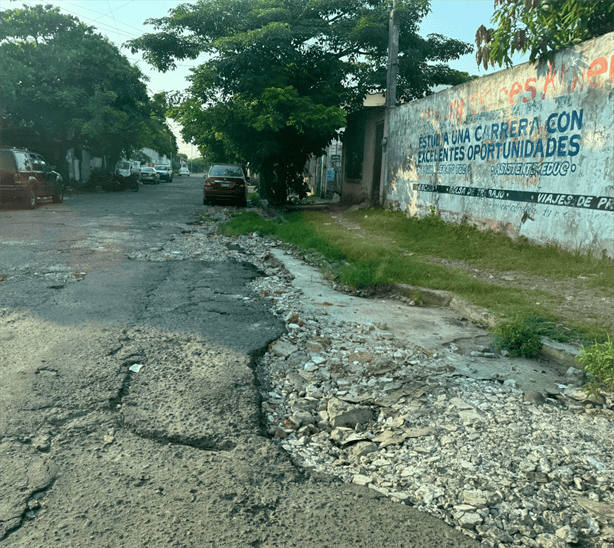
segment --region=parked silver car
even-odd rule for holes
[[[155,168],[147,166],[143,166],[140,170],[141,181],[144,183],[159,184],[160,182],[160,177],[158,173]]]

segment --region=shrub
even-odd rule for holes
[[[261,203],[261,201],[260,194],[257,192],[253,192],[248,194],[248,199],[254,207],[260,207]]]
[[[538,331],[529,323],[528,318],[522,317],[517,317],[512,320],[500,323],[496,325],[492,332],[495,338],[495,346],[499,351],[505,349],[509,351],[510,357],[518,357],[533,358],[537,356],[542,347],[541,338]]]
[[[614,352],[613,343],[609,336],[606,342],[600,343],[595,342],[592,346],[582,349],[576,357],[576,361],[581,364],[586,374],[587,382],[583,389],[598,398],[600,390],[611,392],[614,391]]]

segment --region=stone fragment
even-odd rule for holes
[[[597,398],[594,394],[590,394],[586,392],[580,388],[576,388],[568,392],[570,393],[565,392],[569,397],[575,400],[583,402],[588,401],[596,403],[596,402],[601,400],[601,397]]]
[[[372,417],[372,412],[370,408],[365,406],[352,405],[335,398],[331,398],[328,403],[328,407],[329,421],[333,427],[345,426],[354,428],[357,424],[363,424],[368,422]]]
[[[381,449],[390,445],[397,445],[403,443],[406,439],[401,431],[400,432],[389,430],[385,430],[373,439],[373,441],[379,443]]]
[[[271,348],[272,352],[276,355],[284,358],[288,358],[292,354],[298,350],[298,347],[294,345],[287,341],[281,340],[273,344]]]
[[[352,354],[348,356],[349,361],[352,362],[366,363],[370,362],[373,358],[370,354],[360,351],[362,352],[357,352]]]
[[[609,522],[614,523],[614,504],[610,504],[581,497],[576,498],[578,504],[584,509],[595,517],[597,521],[604,524]]]
[[[377,451],[378,447],[376,443],[369,442],[363,441],[365,442],[359,442],[354,445],[349,447],[348,452],[348,456],[351,461],[356,461],[361,457]]]
[[[509,532],[502,530],[497,527],[492,527],[482,532],[483,536],[492,538],[500,542],[507,543],[513,543],[514,539]]]
[[[51,445],[51,436],[46,434],[42,434],[37,436],[32,440],[32,444],[34,448],[38,451],[43,452],[49,452]]]
[[[471,405],[459,398],[455,397],[454,397],[450,399],[449,404],[454,407],[460,410],[466,409],[467,410],[474,409],[474,406]]]
[[[360,441],[366,441],[370,439],[364,434],[360,434],[353,431],[350,431],[351,433],[345,437],[343,439],[340,443],[343,445],[346,445],[354,443]]]
[[[318,341],[308,341],[305,346],[306,350],[310,352],[314,352],[318,353],[324,351],[325,347]]]
[[[472,423],[478,421],[484,421],[483,417],[477,410],[473,409],[468,409],[459,411],[459,416],[463,422],[468,423]]]
[[[298,391],[304,390],[308,383],[304,378],[294,371],[289,371],[286,376],[287,380],[291,382]]]
[[[416,428],[407,430],[403,433],[403,437],[407,439],[410,438],[415,438],[432,435],[435,433],[435,429],[432,427],[426,427],[422,428]]]
[[[545,404],[546,400],[544,395],[537,391],[526,391],[523,395],[523,401],[528,402],[536,406],[539,406]]]
[[[423,484],[416,492],[416,496],[423,500],[425,504],[429,505],[436,499],[444,495],[445,491],[442,487],[430,484]]]
[[[396,404],[399,400],[401,398],[408,395],[408,391],[404,390],[405,389],[401,389],[393,392],[382,398],[378,399],[373,402],[380,407],[390,407]]]
[[[307,411],[297,411],[291,415],[291,420],[299,427],[305,425],[311,424],[315,422],[313,417],[311,413]]]
[[[577,543],[578,539],[577,533],[573,527],[566,525],[556,530],[555,535],[568,543]]]
[[[461,527],[468,529],[473,529],[477,525],[482,523],[483,519],[478,513],[474,512],[467,512],[460,516],[458,520]]]
[[[568,548],[566,542],[562,539],[552,534],[548,533],[543,533],[536,536],[537,545],[541,548]]]
[[[296,311],[292,311],[286,315],[285,319],[284,319],[286,324],[298,324],[299,320],[299,315]]]
[[[367,486],[371,489],[379,493],[387,496],[389,493],[388,489],[376,485],[372,483],[371,483]]]
[[[355,474],[352,479],[353,483],[355,483],[359,485],[367,485],[372,482],[371,478],[367,476],[359,474]]]
[[[310,412],[314,411],[318,408],[318,404],[317,400],[313,399],[303,398],[299,398],[292,403],[292,407],[293,411],[306,411]]]
[[[316,386],[312,385],[308,385],[305,390],[307,396],[316,400],[321,399],[323,395],[321,391]]]
[[[391,372],[396,370],[396,364],[391,360],[386,358],[380,357],[376,357],[367,367],[368,372],[373,375],[380,375]]]
[[[463,499],[465,503],[473,506],[477,508],[484,508],[488,505],[488,501],[486,497],[481,493],[474,491],[464,491],[463,494]]]
[[[330,434],[330,439],[338,444],[342,444],[347,437],[355,431],[349,428],[340,427],[332,430]]]

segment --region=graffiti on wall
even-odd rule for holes
[[[582,130],[585,123],[585,108],[564,108],[541,115],[510,116],[485,123],[481,121],[488,111],[507,112],[519,111],[509,107],[542,99],[557,92],[573,93],[602,86],[602,79],[607,78],[614,83],[614,54],[609,60],[602,56],[584,64],[584,68],[560,66],[559,70],[551,65],[538,90],[537,85],[538,79],[533,76],[500,88],[498,94],[489,88],[472,94],[467,103],[462,97],[449,101],[449,111],[443,121],[456,123],[452,130],[428,131],[419,133],[416,170],[418,176],[451,175],[471,176],[473,170],[487,163],[490,177],[517,178],[520,183],[536,185],[544,177],[565,177],[578,171],[577,157],[582,149]],[[606,196],[588,196],[576,194],[536,192],[424,183],[412,183],[412,190],[452,195],[609,211],[614,211],[614,199]],[[423,120],[431,120],[442,113],[428,107],[421,116]]]
[[[513,175],[525,177],[539,175],[565,175],[576,170],[576,166],[571,159],[579,153],[582,137],[583,109],[550,114],[545,121],[541,122],[538,116],[515,119],[483,125],[478,125],[473,129],[466,128],[442,133],[420,135],[419,140],[418,165],[419,174],[434,173],[433,164],[478,160],[499,162],[491,167],[494,175]],[[442,174],[463,174],[469,172],[470,164],[461,165],[457,163],[451,168],[447,166],[437,171]],[[553,160],[544,162],[544,158]],[[549,137],[542,137],[545,133]]]
[[[591,196],[571,194],[536,192],[469,187],[463,186],[433,185],[422,183],[414,183],[411,189],[419,191],[470,197],[484,198],[558,206],[563,206],[608,211],[614,211],[614,198],[606,196]]]
[[[556,53],[551,63],[540,65],[525,64],[488,75],[399,107],[391,113],[388,175],[386,190],[387,202],[414,215],[426,214],[435,206],[444,219],[454,222],[464,219],[477,225],[495,226],[513,235],[521,234],[543,242],[555,242],[565,247],[605,250],[614,257],[614,143],[614,32]]]
[[[447,121],[453,120],[460,124],[468,115],[476,115],[484,112],[523,105],[538,100],[545,100],[561,94],[567,95],[577,93],[582,93],[590,89],[600,88],[608,81],[614,84],[614,54],[609,59],[605,56],[599,56],[587,62],[579,58],[572,64],[561,62],[559,67],[553,65],[549,65],[544,76],[538,83],[538,78],[534,75],[513,81],[498,88],[487,87],[472,93],[468,99],[462,98],[450,99],[444,112],[436,108],[427,108],[422,116],[425,120],[436,119]]]

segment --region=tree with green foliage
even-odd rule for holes
[[[174,69],[176,62],[204,55],[206,60],[193,70],[190,87],[184,95],[177,98],[171,115],[182,123],[184,139],[197,143],[208,161],[243,161],[260,173],[270,200],[276,204],[285,201],[288,190],[303,191],[302,170],[309,156],[321,153],[345,123],[347,112],[361,108],[365,93],[385,91],[389,18],[392,0],[200,0],[174,7],[167,17],[149,20],[157,30],[130,42],[133,52],[141,51],[148,62],[161,71]],[[419,23],[430,11],[429,1],[398,1],[396,5],[400,19],[398,96],[402,102],[425,96],[440,84],[458,84],[470,78],[467,74],[450,69],[445,63],[471,51],[471,45],[439,35],[419,36]]]
[[[144,75],[108,40],[74,17],[60,13],[57,7],[38,5],[0,11],[0,92],[2,113],[5,123],[14,128],[29,128],[39,134],[42,151],[55,161],[66,175],[65,157],[68,149],[85,145],[97,154],[108,156],[113,164],[116,159],[146,145],[172,152],[176,147],[176,143],[166,123],[164,105],[149,99]]]
[[[512,66],[511,56],[516,52],[524,54],[529,53],[530,62],[550,60],[558,50],[573,46],[579,43],[614,31],[614,2],[610,0],[494,0],[495,12],[491,20],[497,27],[488,29],[483,25],[479,27],[476,33],[476,61],[486,69],[489,65]]]

